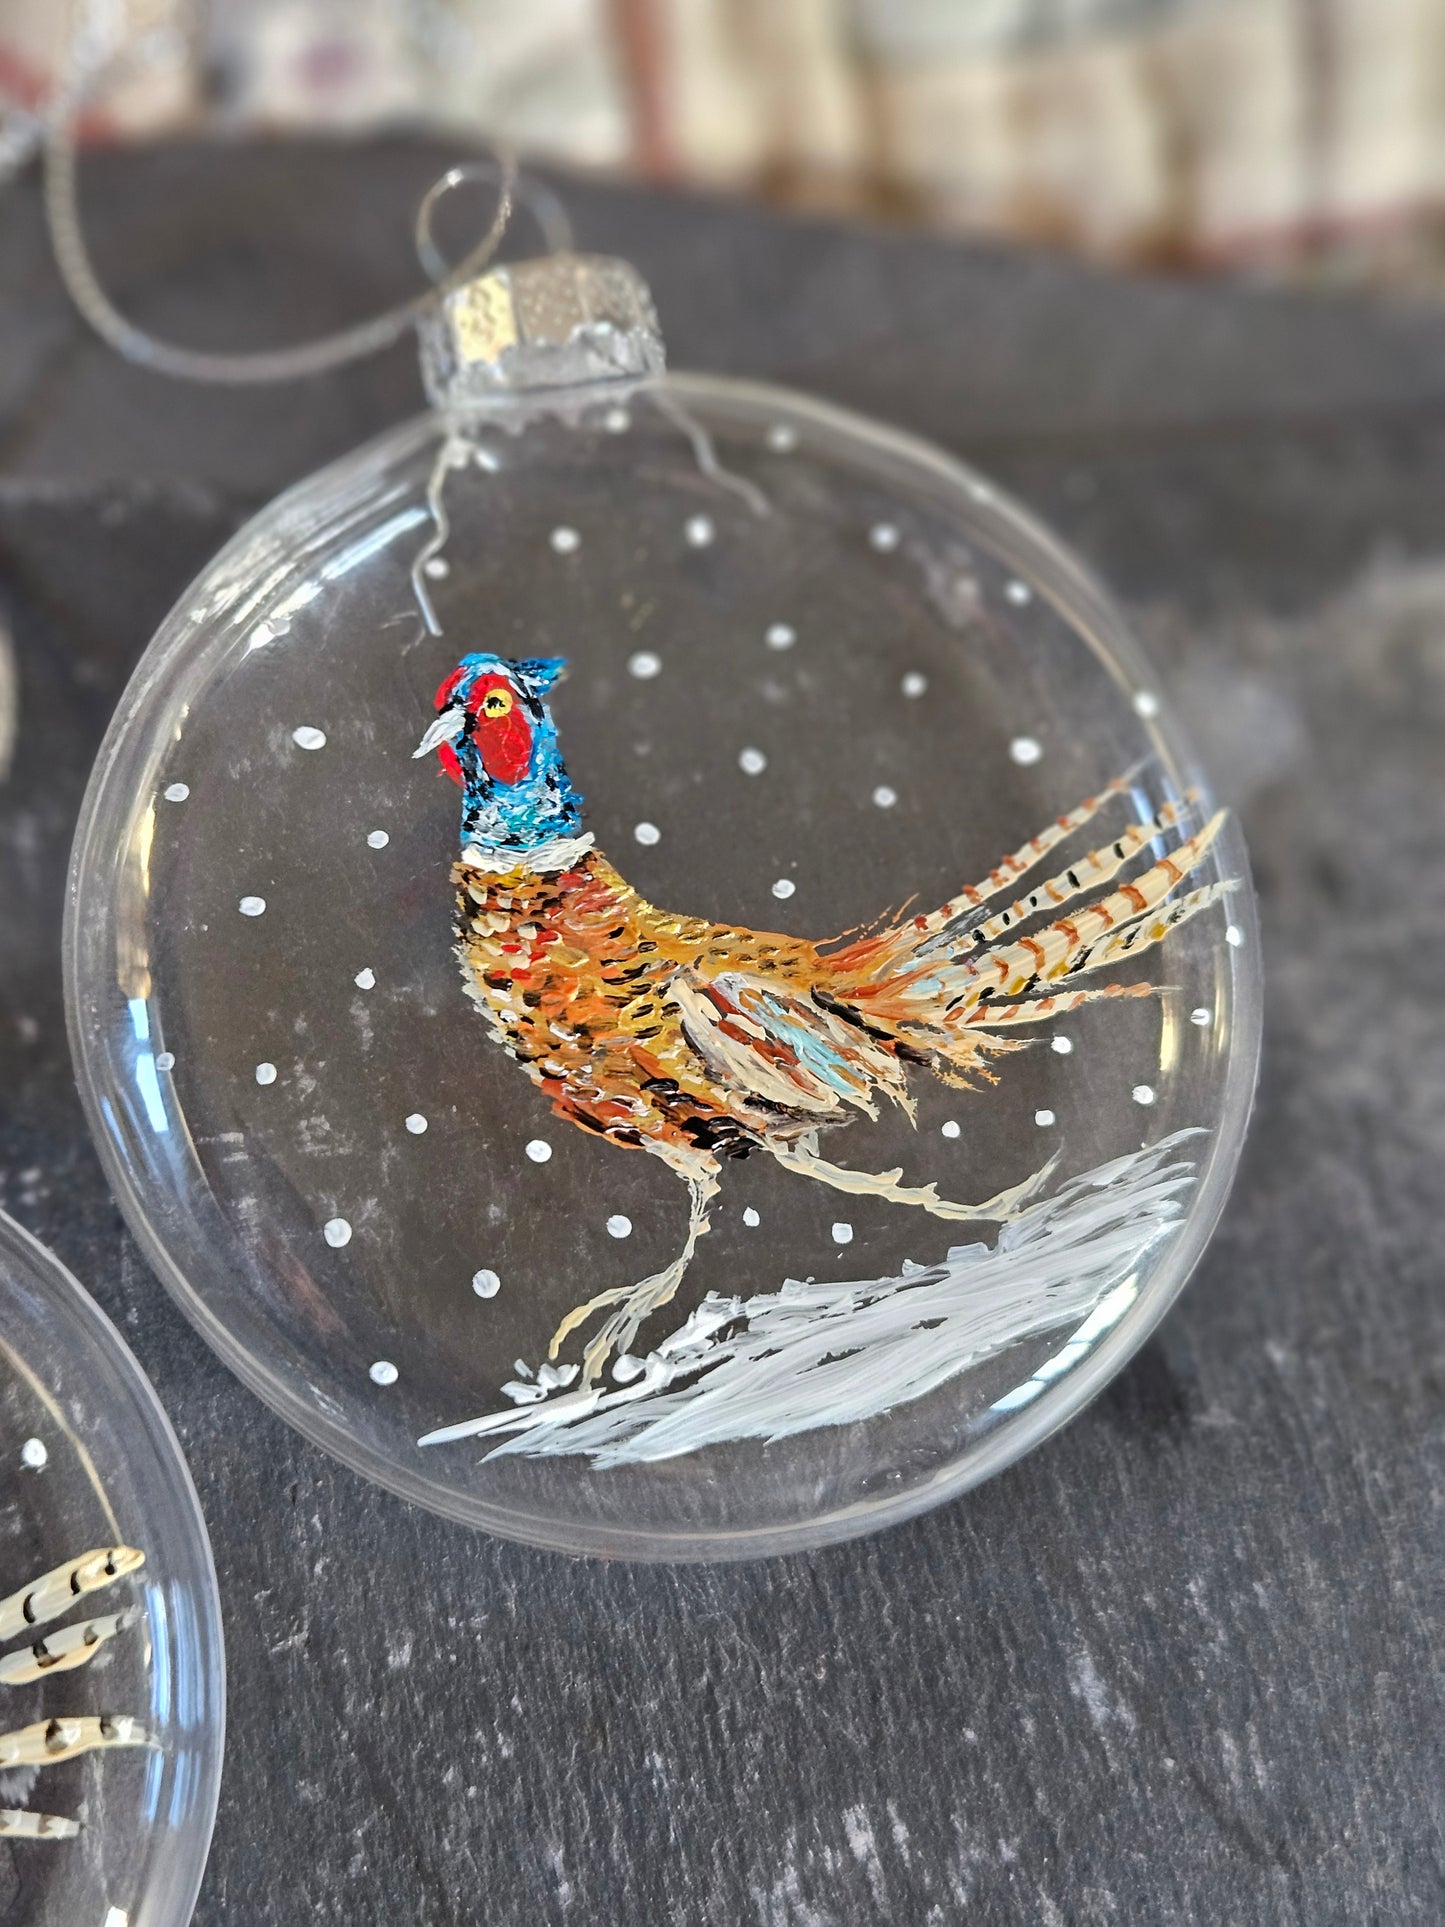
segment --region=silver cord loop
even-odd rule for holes
[[[417,209],[414,234],[418,263],[440,293],[455,285],[458,270],[450,266],[434,240],[433,227],[435,211],[442,198],[460,186],[476,183],[497,186],[499,195],[508,191],[513,209],[520,204],[533,216],[549,253],[571,253],[574,239],[571,221],[561,200],[544,182],[512,172],[510,182],[505,177],[503,160],[481,160],[457,164],[433,183]]]
[[[86,68],[79,62],[46,115],[44,196],[47,221],[57,266],[75,306],[95,332],[129,361],[176,379],[231,386],[279,383],[324,373],[392,346],[455,290],[477,275],[494,255],[509,225],[516,195],[517,167],[511,151],[498,147],[496,161],[450,170],[425,197],[426,225],[418,214],[417,244],[430,248],[430,211],[445,190],[476,167],[492,169],[498,185],[496,209],[486,234],[455,267],[445,271],[435,287],[360,323],[318,339],[278,349],[235,353],[194,350],[161,340],[131,321],[115,307],[99,281],[82,231],[78,204],[74,128],[77,117],[96,85],[122,60],[133,59],[143,42]]]

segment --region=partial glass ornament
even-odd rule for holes
[[[0,1912],[17,1926],[181,1927],[190,1920],[212,1833],[223,1757],[224,1663],[219,1603],[206,1529],[179,1446],[146,1378],[114,1328],[68,1272],[12,1220],[0,1213],[0,1589],[9,1598],[0,1611],[0,1760],[23,1763],[0,1767]]]
[[[567,1550],[688,1558],[741,1555],[836,1539],[911,1514],[1003,1466],[1079,1408],[1152,1330],[1203,1248],[1234,1170],[1254,1082],[1260,1005],[1253,907],[1237,829],[1217,819],[1161,693],[1112,604],[1052,536],[978,473],[913,439],[776,388],[663,372],[646,292],[623,265],[561,258],[497,271],[452,298],[425,351],[435,408],[291,492],[250,524],[187,593],[148,651],[99,759],[76,844],[66,962],[81,1086],[120,1202],[170,1291],[241,1377],[309,1436],[408,1497],[494,1531]]]

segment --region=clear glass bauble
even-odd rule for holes
[[[220,1608],[207,1533],[181,1450],[147,1379],[115,1329],[58,1260],[0,1213],[0,1594],[7,1595],[94,1548],[125,1546],[146,1554],[142,1568],[76,1599],[73,1611],[0,1645],[7,1657],[84,1620],[134,1611],[138,1618],[109,1639],[88,1664],[21,1684],[0,1684],[0,1732],[67,1717],[130,1716],[154,1743],[93,1752],[60,1763],[0,1770],[0,1807],[45,1813],[81,1823],[74,1838],[0,1839],[0,1916],[14,1927],[119,1927],[182,1927],[190,1921],[210,1842],[222,1768],[225,1684]]]
[[[794,394],[714,378],[674,377],[568,407],[504,406],[465,425],[432,412],[293,489],[246,527],[182,599],[145,656],[102,750],[76,843],[66,955],[81,1086],[118,1198],[161,1278],[221,1357],[287,1420],[363,1473],[444,1514],[550,1548],[664,1557],[736,1556],[828,1541],[911,1515],[1004,1466],[1075,1412],[1137,1348],[1180,1288],[1216,1220],[1236,1161],[1254,1082],[1260,1012],[1256,934],[1244,850],[1230,823],[1184,888],[1228,880],[1231,889],[1138,960],[1087,979],[1165,984],[1159,996],[1099,1001],[1045,1024],[967,1091],[910,1068],[916,1122],[890,1102],[819,1138],[825,1158],[955,1200],[987,1200],[1058,1156],[1035,1204],[1006,1226],[953,1223],[883,1197],[843,1194],[758,1154],[727,1160],[687,1277],[579,1414],[575,1342],[547,1369],[548,1339],[579,1301],[660,1272],[683,1245],[689,1199],[672,1170],[568,1122],[497,1044],[464,989],[451,929],[459,797],[435,758],[412,760],[439,684],[465,652],[569,661],[551,703],[596,845],[649,903],[712,921],[822,940],[900,909],[932,910],[1112,779],[1127,779],[1087,826],[1028,876],[1032,886],[1174,798],[1196,827],[1208,814],[1201,775],[1114,606],[1046,530],[976,473],[917,441]],[[527,1425],[420,1444],[430,1434],[510,1411]],[[1131,875],[1179,842],[1173,829],[1147,842]]]

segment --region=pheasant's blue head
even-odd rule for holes
[[[463,787],[461,843],[524,855],[552,842],[577,835],[581,829],[581,798],[573,787],[562,759],[546,694],[566,671],[562,658],[512,660],[481,653],[466,655],[436,691],[437,716],[415,753],[419,757],[437,750],[446,769]]]

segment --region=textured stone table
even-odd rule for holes
[[[231,1704],[227,1767],[202,1922],[760,1922],[1436,1922],[1445,1917],[1441,1730],[1442,1262],[1438,1224],[1445,1163],[1445,322],[1359,303],[1112,279],[1046,259],[778,220],[733,208],[592,187],[568,190],[582,245],[631,255],[653,283],[677,363],[772,375],[920,429],[989,466],[1057,523],[1121,589],[1252,841],[1270,979],[1263,1088],[1237,1188],[1212,1252],[1159,1338],[1076,1425],[994,1484],[903,1529],[818,1556],[711,1571],[584,1566],[490,1542],[404,1507],[295,1438],[219,1366],[145,1270],[109,1197],[69,1078],[57,958],[65,857],[90,757],[137,654],[186,578],[264,497],[417,405],[410,349],[305,388],[242,394],[181,389],[121,365],[69,312],[47,258],[33,182],[10,188],[0,236],[0,610],[17,640],[22,710],[12,769],[0,788],[0,1202],[57,1249],[119,1321],[179,1427],[210,1522],[227,1620]],[[135,313],[189,341],[257,342],[344,321],[409,286],[409,211],[446,156],[404,145],[136,157],[88,169],[90,217],[112,277]]]

